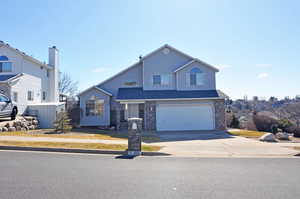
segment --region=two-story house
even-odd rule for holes
[[[42,128],[49,128],[53,126],[53,122],[55,119],[57,112],[64,109],[64,104],[59,102],[59,93],[58,89],[59,73],[59,52],[56,46],[49,48],[49,63],[47,64],[32,57],[2,41],[0,41],[0,92],[11,98],[12,101],[17,104],[19,114],[33,114],[38,116]]]
[[[170,131],[189,130],[221,130],[225,129],[224,94],[216,89],[216,73],[218,69],[196,58],[194,58],[168,45],[165,45],[143,57],[136,63],[103,82],[84,91],[79,94],[80,100],[80,106],[82,110],[80,122],[81,126],[116,126],[117,129],[126,128],[127,119],[133,117],[138,117],[143,119],[144,130]]]

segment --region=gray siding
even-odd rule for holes
[[[107,95],[95,89],[92,89],[84,93],[80,96],[80,106],[82,110],[81,112],[80,121],[80,125],[83,126],[109,126],[110,124],[110,96]],[[103,99],[104,101],[104,114],[101,116],[86,116],[86,102],[92,96],[94,96],[98,99]]]
[[[140,63],[124,72],[122,74],[118,75],[115,77],[100,85],[97,85],[106,91],[110,92],[113,96],[116,96],[118,91],[118,88],[135,87],[142,87],[142,64]],[[138,84],[130,86],[125,84],[127,82],[135,82]]]
[[[215,71],[208,67],[198,62],[195,62],[177,72],[177,90],[214,90],[216,89],[215,76]],[[195,86],[190,86],[190,85],[187,78],[187,73],[189,73],[192,68],[193,68],[196,67],[200,69],[205,75],[204,78],[205,78],[204,83],[203,85]]]
[[[185,64],[192,60],[191,59],[177,52],[170,49],[170,51],[168,54],[164,54],[163,49],[159,51],[148,57],[143,61],[144,63],[143,71],[144,85],[144,90],[157,90],[176,89],[176,80],[175,75],[173,71]],[[153,75],[159,75],[162,74],[167,74],[171,75],[172,78],[171,83],[169,86],[153,86]]]

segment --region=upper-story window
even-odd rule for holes
[[[0,56],[0,72],[12,72],[12,62],[9,62],[8,58],[5,56]]]
[[[169,74],[165,74],[161,75],[153,75],[153,85],[169,85],[170,83],[170,79],[171,79]]]
[[[204,84],[204,73],[198,68],[195,68],[191,69],[188,75],[189,75],[189,84],[192,86],[199,86]]]
[[[161,85],[161,76],[159,75],[153,75],[153,85]]]

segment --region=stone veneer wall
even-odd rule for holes
[[[225,108],[224,99],[219,99],[214,101],[215,113],[215,129],[218,130],[224,130],[226,129],[225,118]]]
[[[150,130],[148,131],[155,130],[156,130],[156,102],[148,101],[150,102],[145,102],[144,121],[144,126],[145,130]]]
[[[116,122],[116,129],[118,129],[119,130],[121,125],[120,118],[120,112],[123,108],[124,110],[124,105],[120,104],[120,103],[115,101],[115,100],[111,98],[111,109],[116,111],[115,117],[117,118],[114,118]]]

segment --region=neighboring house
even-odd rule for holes
[[[89,88],[79,94],[81,111],[80,126],[116,126],[117,129],[127,128],[127,119],[131,117],[138,117],[143,119],[144,130],[170,131],[185,130],[225,130],[224,95],[216,89],[216,84],[215,75],[218,69],[210,65],[188,55],[168,45],[165,45],[143,57],[136,63],[112,77],[97,85]]]
[[[49,63],[47,64],[39,61],[31,56],[29,56],[22,52],[1,41],[0,42],[0,92],[10,97],[12,101],[17,104],[19,114],[33,114],[38,116],[41,127],[49,128],[52,127],[52,123],[55,119],[57,112],[64,108],[64,104],[59,102],[58,82],[59,74],[58,70],[59,62],[59,58],[58,51],[55,46],[49,49]]]

